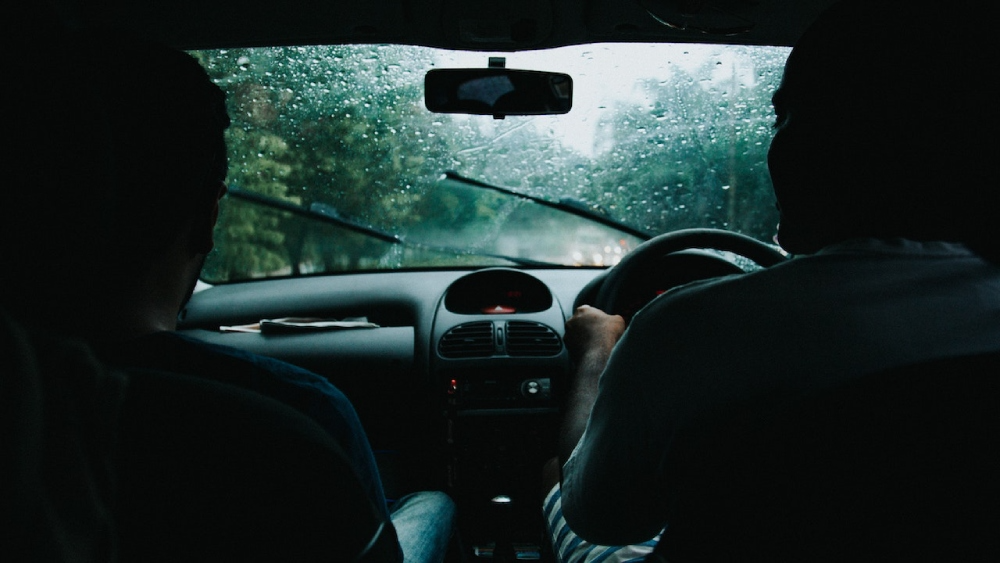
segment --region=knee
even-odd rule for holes
[[[420,491],[404,495],[392,505],[391,511],[394,517],[398,514],[404,513],[408,516],[414,514],[434,515],[438,520],[453,520],[456,512],[456,506],[452,498],[442,491]]]

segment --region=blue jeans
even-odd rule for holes
[[[404,557],[404,563],[440,563],[444,561],[454,526],[455,512],[455,504],[448,495],[439,491],[420,491],[403,496],[390,506],[390,517],[398,538]]]

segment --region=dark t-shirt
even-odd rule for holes
[[[336,441],[346,453],[374,504],[387,522],[389,515],[382,485],[372,450],[354,407],[345,395],[328,381],[317,374],[282,361],[233,348],[204,342],[175,332],[160,332],[125,342],[105,343],[95,347],[101,359],[110,365],[127,369],[145,369],[194,375],[250,389],[280,401],[306,414],[320,424]]]

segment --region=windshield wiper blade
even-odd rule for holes
[[[360,224],[344,218],[331,206],[317,202],[305,207],[294,203],[263,195],[230,185],[227,193],[235,197],[261,205],[330,224],[392,244],[399,244],[431,251],[459,255],[489,257],[508,261],[521,266],[562,266],[558,264],[525,258],[511,256],[410,241],[398,235]]]
[[[272,208],[333,224],[351,231],[394,244],[401,243],[402,239],[396,235],[350,221],[339,216],[333,208],[324,204],[316,203],[307,208],[294,203],[263,195],[234,186],[230,186],[227,193],[238,198],[257,203]]]
[[[444,171],[445,178],[470,186],[493,191],[534,202],[534,203],[580,217],[615,229],[644,240],[652,238],[652,234],[616,220],[588,208],[586,203],[574,200],[553,201],[519,192],[503,187],[490,184],[477,180],[465,177],[453,171]]]

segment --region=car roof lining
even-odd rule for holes
[[[257,0],[51,0],[61,16],[79,26],[121,28],[183,49],[321,44],[376,43],[413,44],[452,49],[510,52],[596,42],[696,42],[791,46],[805,28],[832,0],[503,0],[388,0],[360,2],[356,0],[284,0],[280,2]],[[743,33],[726,34],[741,28],[750,28]]]

